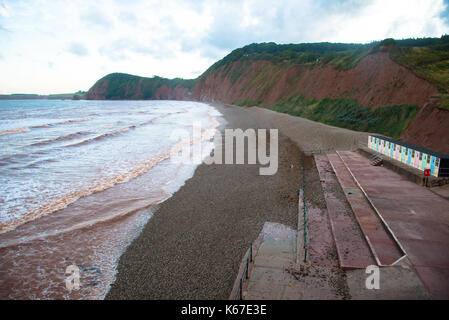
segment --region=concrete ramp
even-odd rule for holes
[[[347,202],[344,196],[341,195],[340,186],[334,172],[326,155],[315,155],[315,162],[320,178],[331,226],[332,234],[337,252],[340,266],[343,270],[360,269],[365,269],[367,266],[377,264],[371,252],[367,242],[350,207]]]
[[[417,185],[405,179],[396,173],[383,167],[374,167],[369,165],[369,160],[354,152],[338,152],[341,158],[347,168],[356,180],[368,199],[380,214],[402,246],[418,275],[433,297],[437,299],[449,299],[449,201],[435,194],[426,188]]]
[[[349,170],[338,154],[329,154],[328,157],[334,171],[349,203],[360,227],[364,235],[378,266],[388,266],[396,263],[405,256],[404,252],[393,235],[384,222],[370,203]]]

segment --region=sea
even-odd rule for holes
[[[213,150],[213,143],[207,134],[202,139],[180,140],[171,136],[178,128],[190,132],[195,124],[200,123],[203,130],[217,130],[222,120],[220,112],[210,105],[192,101],[138,101],[0,100],[0,299],[103,299],[116,277],[118,260],[126,248],[139,233],[161,203],[175,193],[193,175],[198,164],[171,161],[172,153],[196,144],[201,144],[204,158]],[[73,270],[78,271],[79,286],[74,285]]]

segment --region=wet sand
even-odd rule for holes
[[[216,105],[227,121],[227,128],[279,128],[279,164],[277,174],[270,176],[259,176],[259,165],[200,165],[191,179],[177,192],[162,204],[143,229],[142,233],[135,239],[120,258],[116,280],[105,299],[227,299],[230,293],[242,258],[252,241],[256,238],[266,221],[282,223],[296,229],[298,209],[298,192],[301,182],[301,152],[298,146],[305,150],[336,148],[346,149],[365,139],[365,134],[319,124],[303,119],[289,116],[258,108],[244,108],[221,105]]]

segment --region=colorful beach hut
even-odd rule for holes
[[[368,146],[369,148],[386,156],[401,162],[407,165],[422,171],[429,169],[432,176],[439,177],[449,177],[449,156],[423,148],[415,146],[390,138],[378,135],[369,135],[368,140]]]

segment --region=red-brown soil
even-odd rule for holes
[[[339,98],[353,98],[361,105],[372,108],[405,103],[418,105],[421,109],[418,114],[401,136],[401,140],[412,144],[449,154],[449,111],[437,108],[435,102],[428,103],[433,95],[438,93],[437,88],[429,82],[416,76],[412,71],[391,60],[387,52],[378,52],[364,57],[355,67],[347,70],[338,70],[332,65],[290,65],[262,60],[250,61],[237,60],[229,66],[224,66],[206,73],[197,80],[191,93],[188,88],[179,86],[172,88],[164,85],[156,89],[152,99],[193,100],[213,102],[236,103],[245,99],[251,105],[273,105],[292,95],[302,95],[308,99]],[[87,99],[104,99],[108,83],[108,79],[99,87],[94,87],[87,93]],[[126,93],[129,99],[144,99],[140,81],[137,87],[126,88]]]
[[[436,106],[436,101],[433,99],[425,105],[411,122],[401,136],[400,140],[404,141],[411,144],[427,148],[445,154],[449,154],[449,110],[441,109]]]
[[[94,86],[91,88],[89,90],[86,95],[86,99],[89,100],[104,100],[105,98],[104,94],[105,94],[109,81],[107,79],[106,82],[105,80],[101,86],[101,87]]]
[[[245,64],[239,61],[235,62],[228,73],[223,77],[223,68],[209,73],[203,81],[198,80],[193,90],[193,97],[198,100],[209,101],[220,101],[228,103],[247,98],[251,101],[258,101],[268,105],[273,105],[293,93],[299,93],[308,98],[320,99],[325,98],[354,98],[359,104],[374,108],[380,106],[408,103],[423,106],[433,94],[439,93],[437,88],[425,80],[419,78],[411,71],[391,60],[388,53],[379,52],[365,57],[358,63],[356,67],[348,70],[338,70],[330,65],[308,66],[304,65],[285,68],[279,67],[268,61],[256,61]],[[231,76],[236,70],[242,75],[233,83]],[[259,81],[252,81],[265,67],[265,71]]]
[[[408,103],[418,105],[421,110],[402,135],[400,139],[411,144],[427,148],[444,153],[449,154],[449,111],[437,108],[435,102],[428,103],[433,95],[438,93],[437,88],[429,82],[416,76],[413,72],[390,59],[388,53],[380,52],[364,57],[354,68],[347,70],[337,70],[331,65],[308,66],[304,65],[285,68],[268,61],[235,62],[225,75],[224,66],[217,70],[212,71],[203,78],[198,80],[193,90],[193,98],[202,101],[218,101],[228,103],[235,103],[247,98],[252,105],[273,105],[293,94],[303,94],[307,99],[340,98],[353,98],[361,105],[373,108],[382,106]],[[233,72],[241,75],[236,79],[232,79]]]

